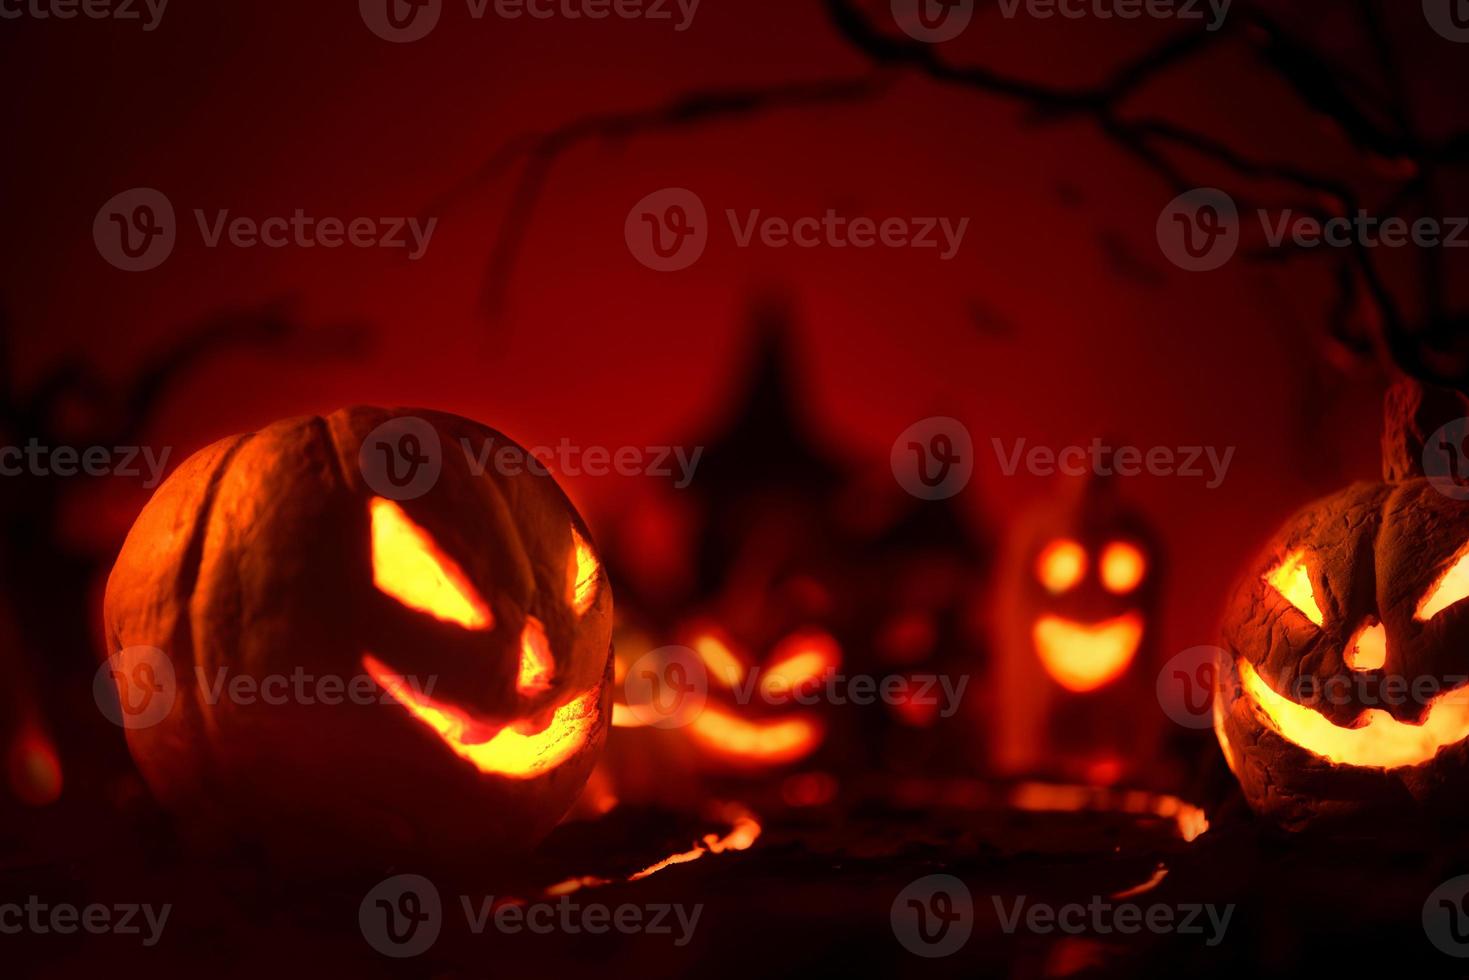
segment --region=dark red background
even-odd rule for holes
[[[980,451],[976,480],[963,499],[979,519],[999,527],[1052,481],[1001,475],[990,438],[1058,446],[1103,435],[1140,445],[1238,447],[1225,485],[1211,492],[1201,480],[1137,478],[1125,487],[1161,524],[1175,559],[1163,644],[1167,651],[1211,640],[1218,601],[1237,564],[1290,509],[1352,477],[1374,473],[1381,369],[1326,340],[1331,275],[1314,257],[1189,275],[1164,260],[1153,225],[1173,191],[1080,117],[1040,124],[1024,105],[899,73],[883,96],[847,104],[781,109],[687,128],[575,145],[554,164],[497,316],[481,306],[487,260],[512,197],[518,166],[452,199],[422,262],[406,262],[401,251],[203,248],[191,216],[194,207],[262,218],[295,210],[342,217],[419,214],[510,141],[593,114],[653,107],[683,93],[867,76],[873,66],[835,33],[823,4],[705,0],[688,32],[661,21],[470,20],[462,3],[448,3],[438,28],[422,42],[393,46],[367,31],[350,1],[313,4],[171,4],[158,31],[103,21],[5,21],[7,179],[0,214],[9,245],[0,278],[22,387],[77,354],[119,380],[202,316],[288,300],[304,331],[299,339],[210,361],[169,392],[148,441],[174,447],[173,463],[214,438],[280,417],[361,402],[431,405],[484,420],[528,443],[637,444],[696,441],[722,413],[740,375],[752,299],[777,290],[793,301],[806,394],[830,448],[881,472],[896,433],[928,414],[954,414],[967,424]],[[1382,176],[1260,68],[1247,47],[1231,42],[1165,76],[1135,99],[1136,113],[1174,117],[1274,159],[1329,166],[1370,188]],[[988,9],[945,54],[1056,84],[1087,83],[1174,29],[1170,24],[1004,20]],[[834,207],[845,214],[970,217],[959,257],[943,263],[930,251],[735,248],[721,216],[726,207],[794,218]],[[622,240],[631,204],[666,185],[692,188],[718,217],[709,252],[685,273],[657,274],[636,263]],[[160,269],[131,275],[107,266],[91,243],[92,217],[110,196],[135,185],[160,188],[180,212],[180,246]],[[1404,6],[1391,23],[1394,42],[1413,53],[1405,87],[1426,118],[1450,114],[1462,54]],[[1369,70],[1359,26],[1342,5],[1317,3],[1281,15],[1352,72]],[[113,548],[144,497],[133,480],[80,487],[87,534],[102,554]],[[643,483],[618,477],[570,481],[573,494],[602,522]],[[367,345],[355,351],[333,330],[345,321],[370,327]]]

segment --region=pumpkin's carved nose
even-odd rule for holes
[[[1385,628],[1381,623],[1364,624],[1351,639],[1344,654],[1345,663],[1351,670],[1364,671],[1377,670],[1385,665],[1387,653],[1387,640]]]

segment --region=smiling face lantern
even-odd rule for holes
[[[549,475],[525,467],[475,467],[462,445],[500,450],[514,444],[487,427],[452,415],[353,407],[324,418],[295,419],[222,441],[192,456],[156,493],[133,526],[108,582],[105,607],[107,641],[124,706],[151,687],[166,709],[126,729],[130,750],[157,797],[175,809],[256,837],[287,838],[316,852],[458,856],[520,850],[550,829],[572,802],[600,751],[609,712],[612,594],[580,519]]]
[[[1383,483],[1354,485],[1305,509],[1287,524],[1237,587],[1224,624],[1225,654],[1216,685],[1215,726],[1222,748],[1253,809],[1290,828],[1414,813],[1453,815],[1469,812],[1469,606],[1469,503],[1464,484],[1424,477],[1424,446],[1456,472],[1463,434],[1437,427],[1469,414],[1469,407],[1456,395],[1400,385],[1388,395]]]
[[[1159,544],[1149,524],[1121,499],[1114,480],[1092,476],[1014,524],[1007,547],[1006,572],[998,597],[1003,640],[997,671],[994,748],[999,769],[1013,773],[1050,773],[1090,782],[1111,783],[1142,763],[1139,753],[1150,736],[1134,706],[1150,696],[1155,618],[1161,580]]]

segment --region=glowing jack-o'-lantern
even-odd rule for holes
[[[1091,479],[1017,523],[1009,542],[999,608],[1003,646],[998,664],[995,745],[999,767],[1008,771],[1046,771],[1095,782],[1113,782],[1139,762],[1138,753],[1151,734],[1141,730],[1134,699],[1148,697],[1153,621],[1161,578],[1155,535],[1140,515],[1120,501],[1111,480]]]
[[[1215,728],[1226,758],[1254,809],[1289,827],[1406,815],[1462,815],[1469,811],[1469,607],[1469,508],[1456,486],[1444,494],[1423,472],[1424,445],[1442,424],[1469,415],[1469,405],[1457,395],[1402,384],[1389,392],[1384,439],[1384,482],[1357,484],[1308,507],[1287,523],[1237,586],[1224,622],[1225,655],[1216,683]],[[1429,445],[1430,454],[1462,447]]]
[[[460,445],[515,445],[485,426],[448,414],[353,407],[327,417],[290,420],[220,442],[192,456],[155,494],[131,530],[107,585],[105,612],[109,654],[156,647],[174,670],[173,703],[160,722],[127,728],[129,748],[152,789],[167,804],[203,821],[319,852],[408,853],[426,858],[518,850],[552,827],[580,791],[603,741],[610,704],[612,597],[579,516],[550,477],[528,468],[475,467]],[[423,493],[396,501],[382,495],[366,464],[373,431],[395,419],[431,430],[446,451],[417,461],[440,469]]]
[[[821,700],[819,685],[842,664],[838,644],[821,629],[796,630],[778,642],[763,663],[757,663],[722,630],[705,623],[689,632],[688,641],[702,702],[685,717],[676,718],[678,728],[707,766],[742,769],[790,764],[805,759],[821,745],[827,729],[821,713],[801,706]],[[622,728],[656,727],[660,720],[647,704],[633,705],[614,703],[613,725]],[[618,677],[628,668],[626,653],[618,657]]]

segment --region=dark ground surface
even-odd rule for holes
[[[428,951],[411,959],[389,959],[371,948],[358,921],[365,894],[383,878],[420,869],[386,868],[323,880],[257,856],[189,857],[177,846],[165,820],[140,799],[129,818],[95,822],[81,830],[58,819],[0,872],[3,901],[39,895],[54,903],[172,903],[161,941],[145,949],[141,936],[7,935],[0,938],[5,976],[77,976],[119,971],[128,976],[569,976],[578,971],[614,976],[735,976],[924,975],[966,977],[1328,975],[1339,967],[1357,975],[1376,964],[1392,964],[1392,975],[1460,975],[1469,964],[1436,950],[1421,923],[1424,903],[1439,884],[1469,869],[1469,847],[1443,836],[1341,839],[1288,836],[1262,828],[1229,802],[1213,815],[1211,829],[1191,842],[1181,840],[1175,820],[1112,811],[1034,812],[1001,805],[995,784],[969,784],[967,792],[929,794],[920,810],[860,798],[815,808],[756,811],[764,830],[748,850],[709,854],[633,882],[621,879],[708,834],[730,830],[722,819],[622,806],[599,820],[566,824],[518,869],[498,875],[434,876],[443,907],[441,933]],[[543,900],[546,887],[583,874],[618,882],[571,892],[567,904],[703,906],[689,941],[679,946],[677,924],[670,935],[473,931],[460,902],[476,907],[487,897]],[[1200,934],[1148,933],[1124,936],[1087,926],[1077,935],[1004,928],[1002,918],[1021,897],[1029,905],[1129,901],[1145,908],[1162,903],[1180,917],[1191,904],[1234,905],[1221,941],[1203,913]],[[957,876],[973,895],[973,934],[953,955],[923,959],[904,948],[890,919],[896,898],[911,882],[937,872]],[[1168,873],[1151,889],[1123,900],[1108,898],[1150,880],[1161,865]]]

